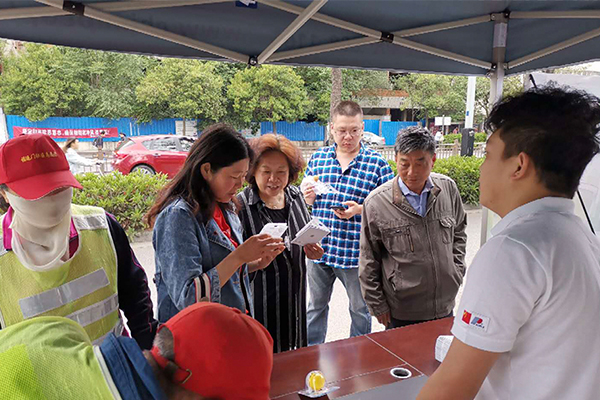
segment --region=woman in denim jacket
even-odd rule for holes
[[[148,215],[149,224],[154,226],[153,235],[156,269],[155,279],[158,295],[158,318],[161,324],[189,305],[205,300],[223,304],[251,314],[253,309],[248,273],[264,268],[284,249],[283,240],[265,235],[254,235],[244,242],[240,222],[236,214],[232,200],[241,187],[254,155],[245,139],[228,125],[218,124],[207,128],[192,147],[182,169],[163,190]]]

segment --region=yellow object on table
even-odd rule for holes
[[[311,371],[306,378],[306,384],[308,388],[316,392],[321,391],[325,387],[326,381],[324,376],[321,371]]]

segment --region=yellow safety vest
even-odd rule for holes
[[[4,328],[31,318],[41,316],[60,316],[68,318],[80,324],[95,344],[100,344],[109,332],[113,332],[118,336],[122,334],[123,325],[120,317],[117,290],[117,257],[105,213],[101,208],[72,205],[72,218],[79,237],[79,246],[73,257],[63,265],[49,271],[40,272],[32,271],[23,266],[14,252],[5,250],[0,244],[0,326]]]
[[[0,331],[0,398],[18,400],[32,399],[61,400],[100,400],[121,398],[99,349],[94,347],[84,329],[76,323],[68,319],[60,317],[38,317],[18,323]]]

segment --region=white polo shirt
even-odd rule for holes
[[[571,199],[547,197],[517,208],[504,217],[492,231],[493,236],[479,251],[469,269],[459,309],[452,330],[455,337],[470,346],[487,351],[503,353],[486,378],[476,399],[517,399],[536,400],[540,399],[600,400],[600,243],[581,219],[573,213],[574,205]]]

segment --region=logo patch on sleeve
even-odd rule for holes
[[[477,313],[470,312],[464,309],[462,317],[462,321],[470,327],[471,327],[483,330],[486,333],[490,322],[490,318]]]

